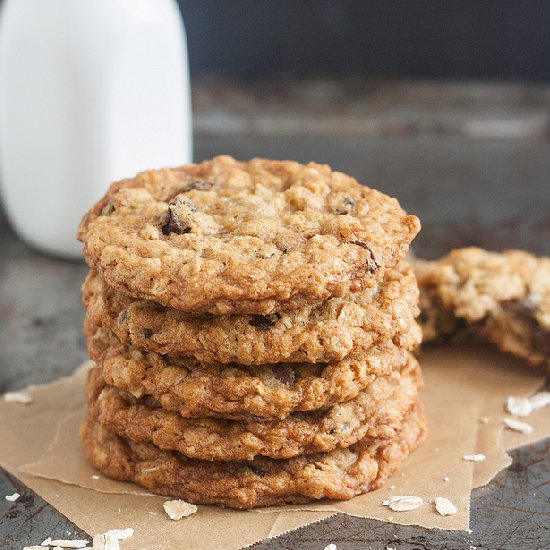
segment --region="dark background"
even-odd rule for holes
[[[534,0],[388,0],[179,0],[187,31],[192,74],[214,71],[250,76],[263,76],[277,72],[301,76],[324,74],[379,74],[402,77],[435,78],[479,78],[548,81],[550,77],[550,2]]]

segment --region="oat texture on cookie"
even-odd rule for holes
[[[410,242],[419,230],[418,218],[404,212],[396,200],[360,184],[349,176],[332,170],[326,165],[255,159],[244,163],[227,156],[221,156],[200,164],[141,173],[133,179],[116,182],[83,219],[78,234],[84,245],[84,257],[109,285],[132,296],[153,300],[166,306],[190,312],[271,314],[280,309],[287,309],[341,295],[377,283],[386,267],[390,267],[406,254]]]
[[[169,498],[164,505],[169,518],[176,520],[196,511],[196,504],[222,505],[239,509],[306,502],[323,498],[347,499],[379,487],[427,435],[419,393],[423,385],[420,365],[412,354],[423,336],[417,320],[419,292],[414,272],[405,257],[410,243],[420,228],[417,217],[404,213],[398,202],[325,165],[255,159],[245,163],[221,155],[200,164],[143,173],[115,184],[84,217],[78,232],[90,270],[82,289],[86,315],[84,330],[90,358],[95,362],[86,382],[88,416],[80,431],[88,460],[107,478],[131,481]]]
[[[455,249],[448,255],[436,261],[417,261],[415,267],[421,292],[422,322],[425,341],[451,336],[466,330],[497,345],[500,349],[525,359],[532,365],[550,367],[550,258],[538,257],[521,250],[510,250],[499,253],[491,252],[478,248]]]

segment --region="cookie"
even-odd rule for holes
[[[86,329],[90,357],[95,360],[107,384],[132,394],[136,398],[151,396],[166,410],[174,411],[187,418],[217,417],[236,419],[245,419],[251,416],[285,418],[292,412],[316,410],[349,400],[373,383],[377,376],[387,376],[404,365],[408,359],[408,352],[389,341],[373,346],[364,360],[347,359],[326,364],[281,363],[274,365],[243,366],[236,364],[213,364],[178,356],[165,356],[152,352],[144,352],[130,345],[123,345],[114,334],[105,329],[87,324]]]
[[[400,373],[378,378],[355,398],[347,402],[337,404],[327,410],[294,413],[284,419],[250,419],[240,421],[210,418],[198,419],[183,418],[177,413],[164,410],[151,398],[136,399],[129,394],[105,385],[99,369],[91,369],[88,380],[88,408],[97,411],[98,422],[117,435],[127,438],[137,443],[151,443],[164,450],[175,450],[191,458],[222,461],[251,460],[258,455],[281,459],[299,455],[330,451],[336,447],[347,447],[366,436],[387,438],[393,437],[400,426],[407,411],[416,400],[420,375],[418,365],[412,356]]]
[[[413,324],[417,312],[418,289],[412,268],[403,262],[385,271],[383,282],[340,298],[334,297],[323,302],[277,313],[270,316],[248,315],[198,316],[162,306],[156,302],[133,298],[110,287],[94,271],[90,272],[83,285],[83,295],[88,317],[93,324],[103,326],[115,332],[120,339],[142,349],[161,353],[193,356],[204,362],[238,363],[244,365],[260,365],[281,362],[301,362],[316,363],[342,360],[345,356],[362,357],[364,352],[380,340],[393,339],[396,344],[407,349],[415,347],[420,341],[420,330]]]
[[[422,319],[425,330],[425,339],[429,340],[439,335],[447,336],[466,328],[496,344],[500,349],[525,359],[534,366],[550,366],[550,258],[538,257],[523,251],[513,250],[498,253],[490,252],[477,248],[465,248],[452,251],[448,256],[432,262],[419,262],[415,267],[421,292],[421,301],[424,313]]]
[[[420,229],[418,218],[404,213],[396,200],[359,184],[356,180],[325,165],[256,159],[241,163],[228,156],[220,156],[201,164],[141,173],[136,178],[115,183],[101,200],[86,215],[79,226],[78,237],[84,244],[84,257],[109,285],[122,292],[188,312],[209,312],[214,314],[243,313],[265,315],[338,296],[373,285],[382,278],[384,269],[392,266],[406,254],[409,244]]]
[[[101,425],[92,414],[80,429],[87,457],[94,466],[107,477],[134,482],[157,494],[181,498],[196,504],[218,505],[241,509],[265,506],[303,503],[324,498],[345,500],[380,487],[425,437],[426,431],[423,412],[415,405],[409,411],[400,431],[390,438],[366,437],[349,448],[337,448],[330,452],[309,455],[280,460],[258,457],[250,462],[213,462],[190,459],[176,452],[163,451],[151,444],[139,443],[119,437]]]

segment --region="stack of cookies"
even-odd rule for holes
[[[403,259],[420,226],[416,217],[405,214],[396,201],[324,165],[254,159],[244,164],[224,155],[201,164],[141,173],[134,179],[117,182],[84,218],[78,232],[90,270],[82,290],[87,311],[85,331],[94,368],[90,371],[87,388],[89,414],[81,431],[87,456],[94,466],[109,477],[136,482],[159,494],[181,497],[192,502],[241,508],[303,502],[322,498],[347,499],[378,487],[421,441],[426,431],[417,393],[422,382],[419,366],[410,352],[420,343],[420,329],[416,323],[418,290],[414,274]]]

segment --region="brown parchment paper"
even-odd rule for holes
[[[430,431],[428,440],[380,490],[345,502],[331,502],[244,512],[201,506],[198,513],[178,522],[169,521],[162,509],[163,497],[152,496],[137,486],[105,479],[85,462],[78,434],[78,426],[85,414],[83,387],[86,367],[81,367],[73,376],[32,390],[34,401],[30,406],[0,402],[0,464],[19,478],[83,529],[92,534],[114,528],[134,527],[136,535],[122,544],[125,549],[155,549],[179,547],[199,547],[207,550],[236,549],[322,519],[338,512],[407,524],[414,524],[445,529],[469,529],[469,494],[473,487],[484,484],[511,461],[504,451],[550,435],[550,408],[542,409],[524,419],[535,428],[532,434],[524,435],[502,430],[502,420],[506,415],[504,405],[508,395],[528,396],[544,384],[546,373],[529,368],[521,361],[484,347],[447,347],[425,351],[420,357],[426,384],[424,395]],[[396,494],[421,496],[427,504],[414,511],[402,513],[394,512],[380,505],[383,499]],[[458,515],[442,517],[434,511],[431,500],[436,496],[446,496],[460,509]],[[486,454],[487,461],[479,463],[464,462],[461,456],[479,452]],[[91,475],[100,475],[100,480],[94,480]]]

